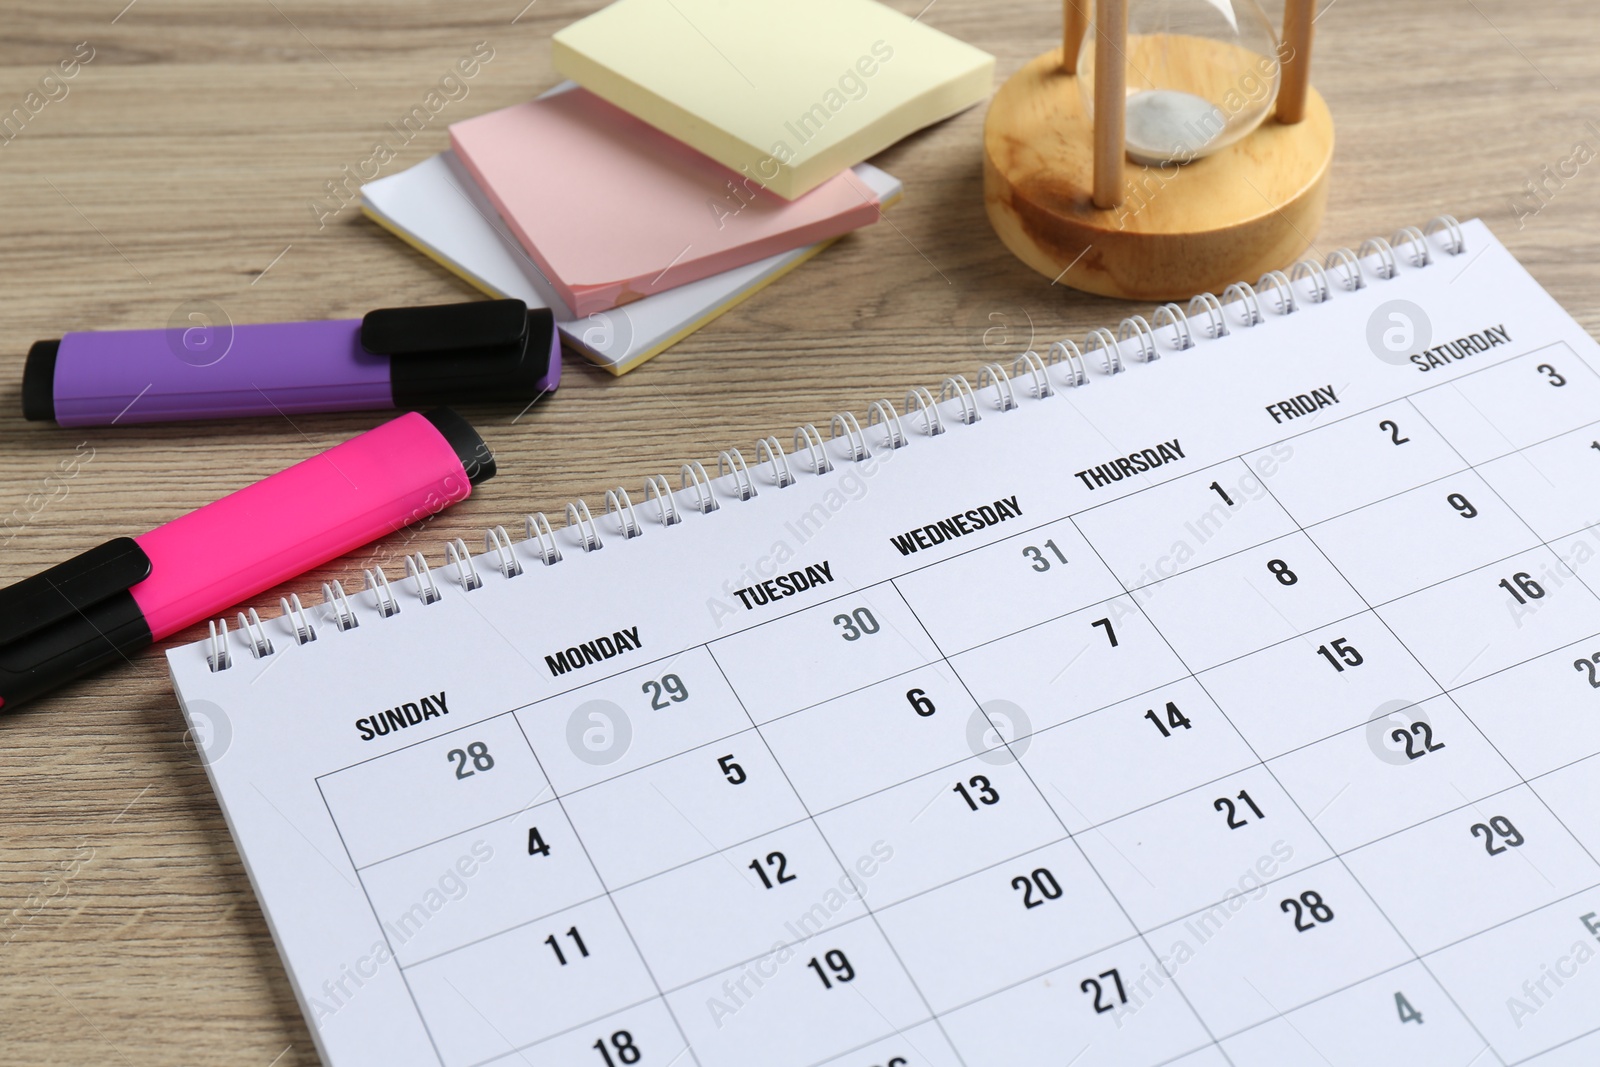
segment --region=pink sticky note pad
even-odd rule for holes
[[[458,122],[450,127],[452,147],[575,317],[587,315],[857,229],[877,220],[880,206],[875,194],[848,170],[795,200],[786,200],[759,186],[760,175],[737,173],[580,88]]]

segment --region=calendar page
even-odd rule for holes
[[[674,494],[635,492],[554,533],[513,542],[491,530],[493,551],[309,612],[307,641],[286,618],[169,653],[178,693],[324,1059],[332,1065],[850,1067],[1595,1064],[1600,1054],[1600,369],[1595,345],[1477,222],[1453,245],[1446,234],[1356,259],[1261,292],[1225,302],[1127,329],[1117,374],[1102,344],[1081,376],[1076,358],[951,383],[936,408],[877,406],[867,418],[768,442]]]

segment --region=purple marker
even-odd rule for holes
[[[526,405],[557,388],[561,371],[560,340],[551,311],[529,308],[518,299],[372,311],[362,319],[239,326],[203,322],[221,316],[197,311],[189,317],[197,324],[160,330],[77,332],[33,345],[26,360],[22,391],[23,413],[30,420],[53,420],[63,427],[300,413],[418,407],[488,401]]]

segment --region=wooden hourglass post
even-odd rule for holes
[[[1280,65],[1279,113],[1239,139],[1180,165],[1139,166],[1125,162],[1130,0],[1063,0],[1063,37],[1016,72],[997,90],[984,122],[983,188],[986,215],[1003,245],[1051,283],[1116,298],[1160,302],[1182,299],[1282,268],[1300,257],[1321,224],[1335,139],[1331,114],[1316,88],[1306,83],[1314,0],[1286,0],[1285,46],[1275,59]],[[1075,61],[1078,55],[1093,57],[1093,93]],[[1091,13],[1095,24],[1094,52],[1081,35]],[[1160,48],[1141,34],[1133,43]],[[1234,56],[1232,47],[1215,49],[1219,57]],[[1185,49],[1212,45],[1188,40]]]
[[[1123,195],[1123,174],[1125,147],[1125,122],[1127,21],[1127,0],[1096,0],[1094,112],[1093,204],[1099,209],[1108,210],[1120,205]]]
[[[1063,0],[1063,40],[1062,69],[1065,74],[1076,75],[1079,55],[1088,24],[1087,10],[1084,5],[1093,0]]]
[[[1312,42],[1315,0],[1285,0],[1281,78],[1276,110],[1277,121],[1285,125],[1300,123],[1305,116]]]

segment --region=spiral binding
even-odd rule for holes
[[[604,519],[598,521],[582,498],[565,505],[569,541],[589,554],[604,547],[603,527],[614,527],[620,541],[643,536],[651,524],[666,530],[684,523],[686,512],[709,514],[719,510],[718,485],[730,500],[743,501],[797,484],[802,476],[826,476],[835,470],[829,444],[844,462],[856,463],[949,431],[951,421],[968,426],[983,419],[987,410],[1000,415],[1020,408],[1022,398],[1044,400],[1091,383],[1090,363],[1105,377],[1126,370],[1126,355],[1143,364],[1198,347],[1203,340],[1227,337],[1234,328],[1249,329],[1331,299],[1337,289],[1353,292],[1367,286],[1367,275],[1380,282],[1398,277],[1402,267],[1423,268],[1435,263],[1435,250],[1457,257],[1467,250],[1458,220],[1443,214],[1418,227],[1404,226],[1388,240],[1374,236],[1354,250],[1338,248],[1321,261],[1305,259],[1286,271],[1270,270],[1253,285],[1242,280],[1226,287],[1221,296],[1202,292],[1191,299],[1186,310],[1175,303],[1161,304],[1149,318],[1131,314],[1115,329],[1092,329],[1080,344],[1066,337],[1051,344],[1043,355],[1031,350],[1015,358],[1008,371],[1000,362],[980,367],[976,389],[959,373],[945,379],[937,395],[920,385],[907,391],[900,413],[888,399],[870,404],[865,429],[852,411],[832,416],[827,439],[810,422],[797,427],[788,453],[776,435],[757,440],[753,468],[736,447],[719,452],[715,479],[698,460],[682,464],[676,493],[666,475],[647,476],[640,510],[621,486],[606,491]],[[563,561],[559,538],[542,512],[525,515],[526,539],[516,544],[499,524],[486,530],[484,559],[503,580],[524,574],[518,551],[550,567]],[[483,588],[486,580],[462,538],[444,545],[446,574],[455,581],[449,592],[439,586],[423,553],[405,557],[406,574],[415,586],[414,602],[423,607]],[[240,612],[231,634],[225,618],[210,622],[205,655],[211,672],[229,670],[238,662],[231,645],[237,636],[252,659],[271,658],[277,651],[256,608]],[[317,641],[315,609],[306,610],[297,594],[280,599],[279,627],[297,647]],[[322,584],[321,619],[341,632],[359,627],[360,616],[338,580]],[[380,620],[402,613],[402,603],[380,566],[364,570],[364,587]]]

